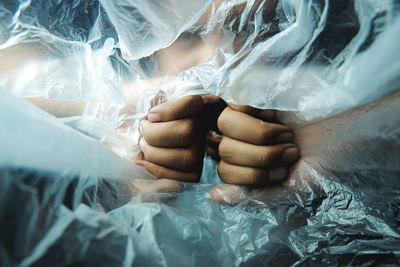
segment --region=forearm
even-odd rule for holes
[[[40,97],[30,97],[25,99],[39,108],[57,117],[65,117],[78,116],[82,114],[84,110],[86,103],[87,102],[73,101],[59,100],[47,99]]]
[[[397,114],[399,114],[400,93],[400,89],[374,102],[369,103],[335,116],[300,128],[295,131],[296,141],[302,152],[302,158],[316,168],[321,167],[331,169],[340,169],[347,164],[350,156],[353,166],[367,162],[366,158],[376,156],[373,151],[374,147],[378,147],[395,135],[395,131],[400,127],[400,120]]]
[[[39,59],[44,56],[44,49],[39,44],[31,43],[16,45],[2,49],[0,49],[0,79],[3,79],[10,75],[12,75],[23,67],[23,66],[30,61]]]
[[[32,61],[40,59],[44,57],[44,51],[40,44],[30,43],[26,44],[12,46],[4,49],[0,49],[0,79],[2,80],[12,76],[23,68],[24,65]],[[52,114],[57,117],[63,117],[74,116],[82,114],[85,107],[85,102],[72,101],[58,100],[46,99],[42,97],[30,97],[25,99],[41,109],[42,109]]]

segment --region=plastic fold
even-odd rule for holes
[[[84,265],[107,266],[345,266],[396,266],[400,264],[400,36],[400,0],[251,0],[199,1],[91,0],[87,1],[1,0],[0,5],[0,199],[0,266],[67,266]],[[201,183],[184,183],[157,179],[131,162],[138,153],[139,122],[155,104],[190,94],[212,94],[222,97],[225,101],[265,109],[276,109],[278,120],[293,128],[302,158],[291,168],[289,178],[281,185],[260,188],[223,185],[217,174],[217,162],[205,155]]]

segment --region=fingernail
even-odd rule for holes
[[[140,150],[143,151],[145,145],[145,141],[144,138],[141,138],[138,145],[139,145]]]
[[[162,120],[160,115],[156,113],[149,113],[147,116],[148,120],[152,122],[160,122]]]
[[[269,181],[272,182],[279,182],[283,180],[287,175],[288,170],[284,167],[280,167],[280,168],[271,169],[269,172]]]
[[[289,148],[288,148],[283,152],[282,159],[285,162],[291,162],[295,161],[299,158],[299,154],[298,149],[297,147],[291,147]]]
[[[294,136],[292,132],[285,132],[281,134],[278,137],[277,141],[282,143],[291,142],[294,138]]]

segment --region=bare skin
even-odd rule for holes
[[[291,142],[294,136],[290,128],[284,125],[266,121],[275,119],[270,111],[266,112],[247,106],[240,106],[230,105],[218,116],[218,127],[224,135],[219,146],[219,154],[221,158],[218,169],[219,176],[225,183],[241,185],[266,185],[283,181],[287,177],[289,166],[299,158],[298,148]],[[140,141],[140,146],[143,153],[143,160],[137,160],[136,164],[143,167],[158,178],[165,178],[190,182],[197,182],[201,175],[201,168],[204,151],[203,141],[206,130],[200,121],[204,106],[203,96],[188,96],[161,104],[150,110],[146,120],[141,121],[141,130],[143,137]]]
[[[282,180],[287,176],[287,164],[280,159],[285,148],[296,147],[289,142],[294,138],[290,133],[290,129],[283,125],[265,122],[257,117],[261,111],[250,107],[229,105],[222,113],[217,123],[224,136],[220,145],[220,155],[222,159],[218,169],[221,179],[227,183],[245,185],[262,185]],[[204,103],[202,96],[189,96],[159,105],[150,110],[147,120],[142,121],[141,126],[143,137],[140,143],[145,160],[136,162],[157,177],[185,181],[197,182],[201,175],[202,160],[204,153],[204,135],[206,131],[200,121]],[[36,97],[26,99],[42,109],[58,117],[76,116],[82,114],[86,103],[82,102],[58,100],[50,100]],[[133,97],[128,94],[131,90],[123,90],[127,98],[127,105],[122,112],[131,114],[137,101],[138,93]],[[277,139],[277,134],[285,132],[287,140]],[[255,132],[249,131],[242,131],[246,129],[259,129]]]
[[[229,105],[221,114],[218,119],[218,128],[224,135],[219,146],[219,154],[221,158],[218,168],[218,173],[220,177],[225,183],[241,185],[265,185],[283,181],[287,177],[290,164],[299,159],[299,153],[295,144],[291,143],[294,139],[294,135],[290,128],[284,125],[266,121],[262,116],[269,115],[268,113],[264,115],[261,110],[257,110],[248,106],[243,106]]]
[[[204,154],[203,143],[203,137],[205,132],[200,125],[200,116],[203,106],[202,96],[187,96],[158,105],[150,110],[146,120],[143,120],[140,125],[143,136],[139,141],[139,145],[143,153],[144,160],[135,161],[137,165],[141,166],[158,178],[165,178],[191,182],[197,182],[201,177],[202,159]]]
[[[248,106],[237,106],[229,104],[218,118],[218,128],[224,135],[219,146],[219,155],[221,159],[218,169],[219,176],[225,183],[241,185],[267,185],[283,181],[287,176],[290,165],[298,159],[299,155],[297,147],[292,142],[293,134],[289,128],[274,121],[270,111],[258,110]],[[141,166],[157,177],[192,182],[197,182],[201,175],[201,168],[204,152],[204,137],[207,129],[201,119],[207,102],[203,96],[190,96],[167,102],[154,107],[150,111],[146,120],[141,121],[141,129],[142,137],[139,143],[142,151],[140,160],[136,161],[137,165]],[[219,33],[215,32],[206,37],[197,38],[189,42],[179,40],[169,47],[157,52],[161,73],[174,75],[193,66],[206,62],[220,45]],[[36,105],[59,117],[81,115],[85,104],[65,101],[60,104],[55,100],[29,99]],[[127,105],[121,110],[122,114],[133,112],[138,96],[138,92],[143,90],[123,90],[127,100]],[[272,13],[277,1],[268,1],[270,6],[264,7]],[[240,14],[246,5],[240,5],[234,8],[234,14]],[[211,10],[211,6],[201,19],[200,23],[204,24]],[[176,183],[162,183],[168,192],[170,186],[177,188]],[[240,42],[234,44],[234,51],[240,50]],[[154,190],[159,192],[161,188],[157,185]],[[150,191],[151,186],[147,186],[145,191]],[[216,7],[223,2],[217,0]]]
[[[373,121],[375,129],[387,127],[388,123],[394,127],[400,125],[400,121],[397,116],[392,116],[393,107],[399,107],[400,99],[400,89],[375,101],[326,119],[299,128],[294,131],[296,143],[302,153],[302,164],[307,166],[306,170],[302,168],[301,164],[293,164],[288,179],[276,185],[259,188],[249,188],[233,185],[218,185],[212,188],[209,193],[211,200],[222,204],[235,205],[245,201],[250,198],[263,202],[279,201],[293,196],[295,191],[300,189],[305,182],[309,186],[317,187],[314,180],[314,171],[321,173],[338,170],[342,170],[342,166],[348,164],[348,154],[354,153],[363,154],[369,144],[364,142],[358,138],[351,139],[342,137],[350,132],[356,138],[358,129],[351,127],[349,122],[356,124],[367,125]],[[351,158],[353,166],[361,165],[365,164],[365,159],[362,157],[355,158]],[[327,140],[335,140],[334,144],[328,146]],[[311,169],[311,174],[306,171]],[[360,131],[366,130],[362,128]]]

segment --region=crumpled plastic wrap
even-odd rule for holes
[[[400,2],[396,0],[307,0],[146,1],[142,0],[86,1],[2,0],[0,4],[0,210],[0,266],[92,265],[101,266],[201,266],[301,266],[318,265],[395,266],[400,264],[400,67]],[[225,187],[217,177],[215,161],[206,155],[200,184],[183,183],[169,192],[138,190],[140,186],[157,183],[155,178],[128,160],[137,153],[138,123],[152,106],[158,102],[188,94],[215,94],[230,102],[277,110],[278,119],[294,128],[301,157],[282,186],[263,188]],[[83,102],[80,111],[59,119],[23,100],[32,96],[55,100],[62,106],[75,101]],[[179,44],[178,58],[197,53],[199,43],[211,51],[211,56],[180,65],[169,48]],[[210,190],[230,205],[215,203]],[[136,107],[123,114],[125,107]]]

